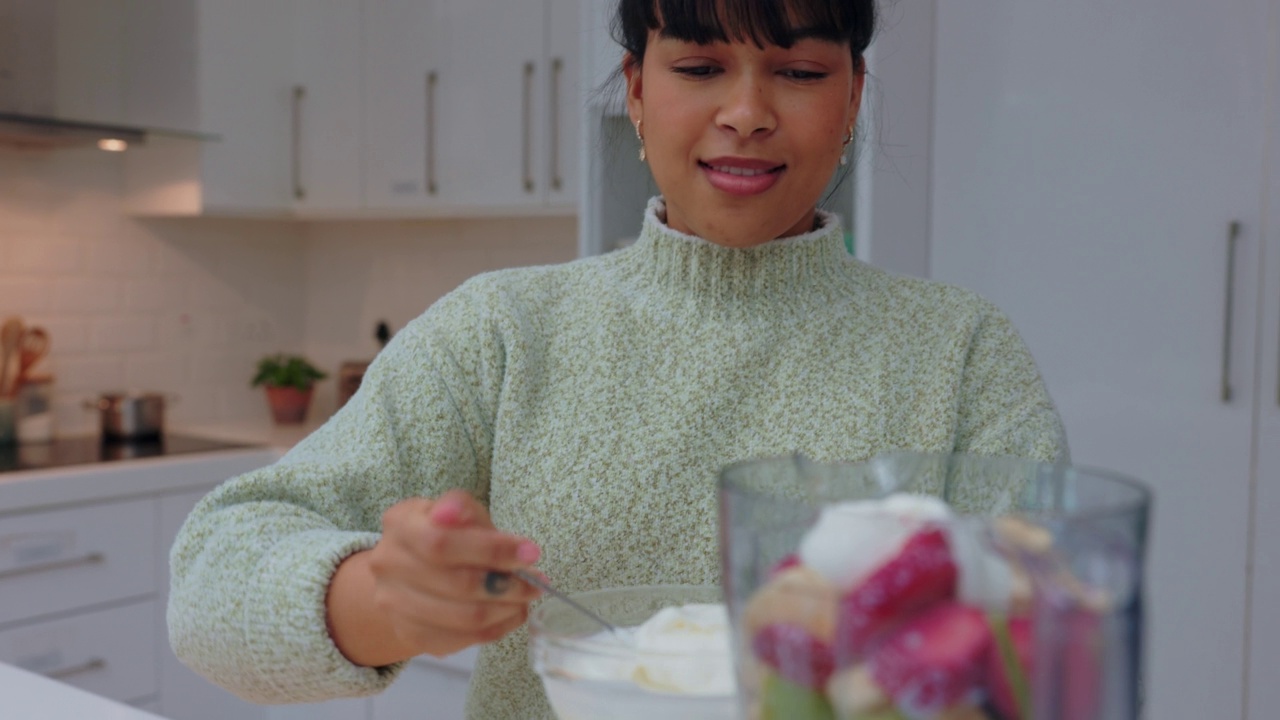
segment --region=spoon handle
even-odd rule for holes
[[[564,602],[579,612],[593,620],[614,635],[618,634],[617,628],[590,610],[553,587],[541,577],[525,570],[516,570],[512,573],[522,581],[534,586]]]

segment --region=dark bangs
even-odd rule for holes
[[[871,41],[876,19],[875,0],[620,0],[614,26],[614,38],[638,61],[642,61],[650,30],[659,30],[664,37],[700,44],[719,42],[751,42],[761,48],[772,45],[788,48],[800,40],[810,38],[849,44],[856,64]]]

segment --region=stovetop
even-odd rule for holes
[[[220,450],[259,447],[251,444],[233,443],[190,436],[169,434],[157,439],[130,441],[104,441],[98,436],[59,438],[51,442],[0,446],[0,472],[34,470],[145,458],[163,457]]]

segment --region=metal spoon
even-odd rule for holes
[[[517,570],[512,573],[522,581],[534,586],[564,602],[571,607],[598,624],[617,637],[621,637],[618,628],[587,608],[553,587],[541,577],[525,570]]]

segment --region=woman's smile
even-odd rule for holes
[[[786,165],[766,160],[725,156],[697,162],[711,186],[717,190],[736,196],[748,196],[762,193],[772,188],[786,170]]]

